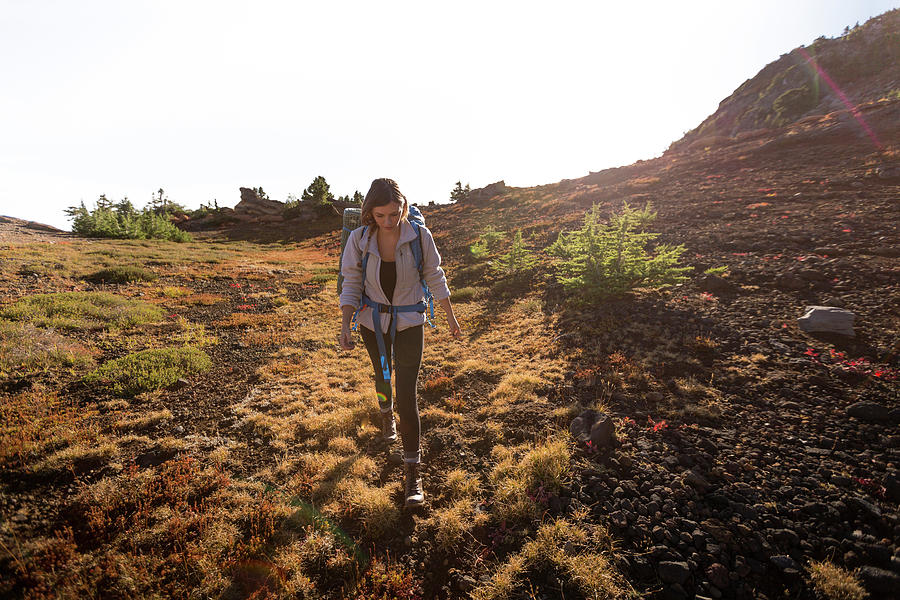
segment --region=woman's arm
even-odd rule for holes
[[[341,332],[339,339],[341,347],[347,350],[353,349],[354,344],[350,330],[350,324],[354,313],[359,305],[362,295],[364,274],[362,272],[360,261],[360,253],[357,242],[360,234],[354,231],[346,242],[341,263],[341,270],[343,277],[342,290],[339,301],[341,306],[342,315]]]
[[[451,335],[455,338],[461,338],[461,328],[454,314],[452,306],[449,297],[439,300],[439,303],[444,311],[445,311],[448,325]]]
[[[348,305],[344,305],[341,307],[342,313],[342,321],[340,339],[340,344],[343,349],[347,350],[351,350],[355,347],[350,328],[352,317],[356,309],[355,307]]]

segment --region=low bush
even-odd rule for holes
[[[0,310],[0,317],[15,321],[30,322],[39,327],[53,327],[61,329],[95,329],[124,328],[161,320],[164,314],[162,308],[140,301],[132,300],[113,294],[101,292],[65,292],[27,296]]]
[[[157,279],[157,275],[151,271],[135,266],[116,266],[100,270],[84,276],[84,280],[92,283],[101,284],[105,283],[116,284],[121,284],[139,281],[153,281]]]
[[[182,377],[201,372],[211,367],[211,360],[205,352],[191,347],[152,349],[130,354],[120,358],[111,360],[85,376],[84,382],[89,385],[94,385],[114,394],[131,397],[143,392],[159,389],[170,385]]]

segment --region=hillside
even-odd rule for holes
[[[0,594],[5,597],[430,598],[818,598],[815,560],[853,571],[872,598],[891,598],[900,582],[900,395],[898,391],[900,323],[900,99],[883,92],[896,88],[872,75],[885,89],[781,125],[688,135],[662,157],[534,188],[491,187],[453,205],[427,207],[425,216],[442,253],[465,339],[451,339],[442,320],[428,333],[419,384],[427,508],[414,514],[401,510],[399,445],[380,442],[369,361],[360,343],[352,353],[339,351],[335,284],[339,234],[311,224],[301,240],[292,224],[254,223],[196,233],[194,243],[84,239],[69,235],[27,238],[20,222],[0,223],[0,543]],[[547,249],[561,231],[576,229],[594,204],[608,215],[624,204],[653,205],[660,242],[685,245],[684,263],[695,268],[685,284],[581,304],[558,285]],[[497,254],[506,251],[516,229],[540,259],[524,278],[498,277],[468,250],[488,225],[506,233]],[[842,307],[855,313],[854,336],[804,332],[796,321],[810,304]],[[570,435],[570,424],[588,408],[610,415],[617,433],[611,448],[586,444]],[[885,16],[896,32],[896,11]]]
[[[670,147],[676,150],[694,145],[703,138],[734,137],[752,133],[760,129],[782,127],[816,115],[823,115],[875,102],[883,98],[900,96],[900,9],[895,9],[872,19],[835,39],[819,38],[809,46],[796,48],[768,65],[721,102],[717,111]]]

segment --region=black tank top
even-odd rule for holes
[[[393,297],[396,285],[396,279],[397,275],[396,270],[396,262],[381,261],[380,270],[380,282],[383,290],[389,303],[393,303]]]

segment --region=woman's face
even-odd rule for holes
[[[402,205],[398,202],[391,202],[383,206],[377,206],[372,209],[372,215],[378,227],[386,230],[391,231],[399,227],[401,216]]]

